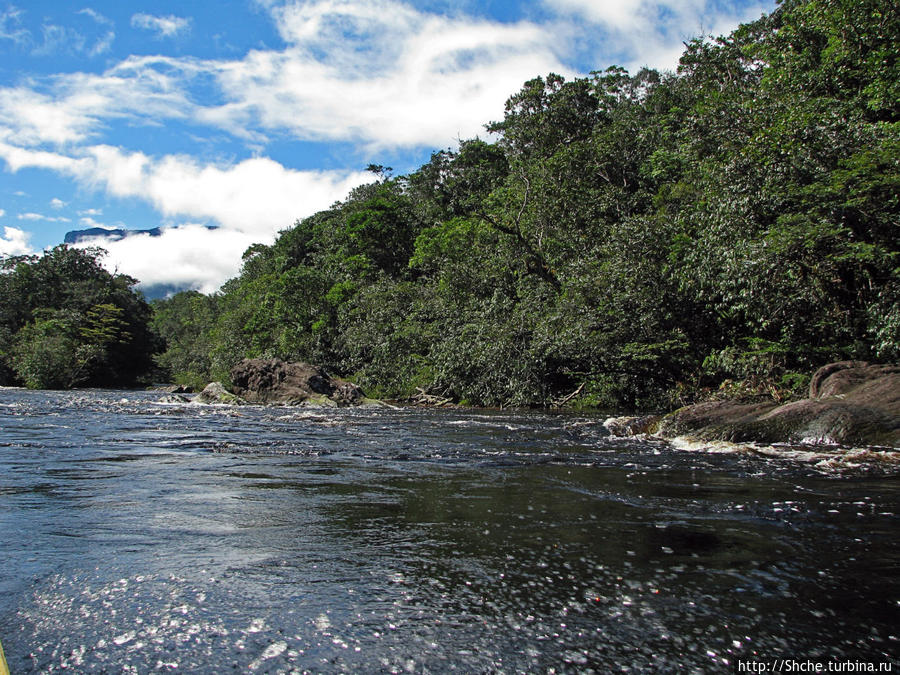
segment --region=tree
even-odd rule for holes
[[[162,347],[149,328],[150,308],[140,295],[133,290],[136,280],[107,272],[100,263],[103,253],[100,249],[80,249],[58,246],[42,255],[10,258],[3,261],[0,274],[0,335],[5,337],[0,352],[9,380],[33,387],[67,388],[78,385],[127,385],[149,375],[152,369],[152,355]]]
[[[240,276],[224,285],[209,331],[212,372],[226,373],[239,357],[263,355],[312,360],[374,387],[381,395],[408,395],[419,389],[444,397],[487,405],[545,405],[564,400],[612,408],[662,408],[702,396],[726,380],[739,380],[748,392],[799,392],[803,373],[836,358],[893,359],[900,357],[900,188],[897,49],[900,33],[897,7],[873,0],[784,0],[775,12],[721,37],[691,40],[675,73],[611,68],[568,81],[555,73],[532,79],[508,99],[503,119],[486,125],[494,140],[464,139],[456,150],[441,150],[418,170],[396,178],[380,165],[371,165],[379,179],[353,190],[348,198],[282,232],[273,245],[248,248]]]

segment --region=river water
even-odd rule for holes
[[[117,391],[37,392],[4,388],[0,393],[0,636],[13,674],[54,672],[101,673],[339,673],[732,672],[738,660],[803,659],[898,664],[900,627],[897,455],[861,450],[831,453],[801,450],[676,447],[661,441],[610,438],[599,416],[462,410],[327,410],[157,404],[158,393]]]

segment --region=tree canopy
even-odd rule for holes
[[[106,271],[100,264],[104,252],[99,249],[79,249],[61,245],[39,256],[15,256],[0,260],[0,380],[4,384],[22,384],[34,388],[70,388],[76,386],[128,386],[147,376],[154,366],[152,356],[163,346],[149,328],[151,309],[134,289],[135,279]]]
[[[379,166],[377,182],[357,188],[347,199],[284,230],[273,245],[249,248],[240,274],[211,299],[179,295],[157,305],[157,317],[171,337],[162,362],[185,375],[222,378],[241,357],[266,356],[316,361],[383,395],[408,397],[419,389],[477,405],[544,405],[564,399],[608,407],[666,406],[694,398],[728,380],[781,397],[801,388],[810,369],[836,359],[896,360],[900,354],[900,120],[899,9],[889,2],[833,0],[784,0],[776,11],[723,37],[688,42],[676,73],[630,72],[615,67],[570,81],[556,74],[532,79],[508,100],[503,120],[488,123],[489,140],[467,139],[457,149],[438,152],[419,170],[397,178]]]

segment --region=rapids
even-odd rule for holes
[[[0,393],[0,635],[12,673],[293,672],[474,673],[731,672],[738,660],[806,659],[897,664],[900,640],[898,456],[875,449],[708,447],[609,436],[599,416],[532,412],[400,409],[330,410],[157,404],[158,393],[126,391],[37,392],[4,388]]]

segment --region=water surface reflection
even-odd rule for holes
[[[150,672],[541,672],[727,672],[736,658],[850,658],[876,662],[897,657],[898,601],[896,515],[899,490],[891,472],[862,470],[843,479],[802,464],[744,455],[686,453],[662,443],[610,439],[598,420],[580,416],[452,411],[340,411],[325,413],[287,409],[155,406],[150,395],[118,392],[39,393],[5,390],[0,401],[0,633],[14,672]]]

